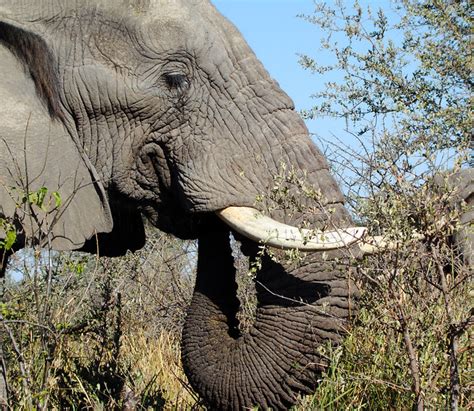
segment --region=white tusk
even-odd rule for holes
[[[371,255],[379,253],[385,251],[391,251],[395,250],[403,244],[399,241],[387,241],[384,236],[366,236],[363,240],[363,242],[359,244],[359,246],[364,255]],[[411,240],[425,240],[425,235],[418,233],[414,233],[411,238]]]
[[[338,249],[349,245],[361,240],[364,236],[366,231],[366,227],[351,227],[333,231],[319,231],[306,229],[302,229],[278,222],[264,215],[256,209],[248,207],[240,207],[232,206],[216,212],[217,215],[233,229],[244,236],[257,242],[261,242],[273,247],[283,249],[299,249],[303,251],[316,251]]]
[[[394,249],[396,246],[394,243],[388,242],[385,240],[383,236],[376,236],[370,237],[368,236],[364,238],[364,242],[359,244],[359,246],[364,255],[371,255],[376,254],[383,251],[388,250]]]

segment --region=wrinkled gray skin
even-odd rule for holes
[[[269,76],[234,26],[206,0],[36,1],[0,0],[0,216],[13,218],[20,232],[18,247],[29,237],[60,250],[97,250],[103,255],[119,255],[144,245],[142,213],[157,227],[181,238],[199,238],[199,257],[196,287],[183,334],[183,363],[191,384],[212,409],[240,409],[256,405],[282,410],[293,404],[298,393],[311,392],[325,364],[317,350],[322,343],[338,343],[345,320],[349,315],[352,292],[344,260],[333,261],[341,252],[330,252],[324,260],[318,253],[310,254],[301,265],[279,265],[265,257],[257,279],[257,314],[253,330],[242,336],[238,330],[235,273],[229,242],[229,230],[212,212],[228,206],[254,206],[258,195],[268,196],[283,162],[301,174],[306,171],[308,183],[321,192],[321,204],[333,211],[312,213],[310,219],[314,227],[348,227],[351,223],[340,192],[322,155],[313,144],[290,99]],[[15,206],[23,191],[33,191],[42,186],[61,192],[63,205],[47,214]],[[271,217],[296,224],[303,216],[274,211]],[[242,251],[254,260],[258,245],[242,238]],[[264,201],[256,206],[265,209]]]
[[[256,279],[258,306],[253,329],[241,336],[236,315],[240,305],[236,295],[235,271],[229,241],[230,230],[212,212],[228,206],[254,206],[258,195],[268,198],[282,163],[292,168],[321,194],[320,203],[307,219],[316,227],[346,227],[351,224],[340,193],[320,152],[311,142],[306,129],[288,97],[270,77],[235,28],[206,0],[52,1],[0,0],[0,216],[14,222],[19,233],[17,249],[28,239],[61,250],[83,250],[116,256],[141,247],[145,240],[141,215],[145,215],[156,227],[182,238],[199,238],[199,253],[196,286],[183,333],[182,358],[190,382],[211,409],[240,409],[257,405],[283,410],[295,402],[297,394],[312,391],[326,362],[317,353],[322,343],[339,343],[353,293],[343,253],[334,250],[323,258],[317,253],[309,254],[302,264],[278,264],[265,257]],[[18,207],[24,194],[44,187],[61,193],[62,206],[47,203],[48,214],[28,204]],[[461,196],[472,206],[472,172],[461,175]],[[272,218],[295,224],[305,216],[273,211]],[[257,253],[257,244],[240,237],[242,251],[253,260]],[[460,239],[472,250],[472,231],[461,231]],[[308,203],[295,189],[292,194],[302,203]],[[264,201],[255,205],[263,210],[269,205]],[[472,219],[472,211],[466,218],[466,227]]]

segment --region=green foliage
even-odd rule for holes
[[[347,195],[348,201],[360,224],[368,227],[370,232],[398,242],[399,248],[366,259],[358,268],[358,282],[362,291],[361,312],[342,348],[328,354],[335,361],[313,398],[308,400],[313,409],[406,409],[426,406],[435,409],[468,407],[473,388],[468,373],[472,366],[469,326],[472,322],[470,287],[473,277],[472,269],[453,245],[453,237],[460,228],[460,215],[467,205],[455,203],[456,193],[467,188],[433,184],[435,175],[449,181],[449,175],[472,163],[472,71],[470,36],[472,24],[471,6],[468,1],[396,0],[384,9],[363,6],[358,2],[315,2],[315,13],[304,18],[325,31],[320,52],[329,54],[332,64],[318,63],[325,60],[302,55],[299,62],[322,80],[323,88],[315,93],[316,106],[302,113],[307,118],[329,116],[345,119],[345,133],[328,142],[327,153]],[[347,138],[354,142],[351,146],[343,143]],[[425,236],[423,241],[416,240],[418,234]]]
[[[473,84],[471,45],[472,12],[470,2],[466,1],[447,2],[434,0],[397,0],[391,3],[393,9],[362,7],[356,0],[351,7],[344,1],[336,1],[333,8],[323,2],[315,2],[315,13],[305,18],[323,29],[327,35],[321,40],[322,52],[332,55],[332,64],[320,64],[319,60],[303,54],[300,59],[302,66],[321,76],[325,85],[324,89],[315,93],[316,105],[302,114],[308,119],[323,115],[346,118],[349,131],[358,137],[376,132],[378,137],[385,141],[373,156],[380,161],[391,161],[397,164],[401,153],[406,154],[403,159],[411,164],[415,153],[424,161],[435,161],[434,155],[444,149],[466,150],[471,142],[471,131],[473,123],[472,88]],[[384,147],[390,149],[388,153],[383,152]],[[336,80],[327,82],[327,78]]]
[[[397,325],[387,309],[386,301],[382,300],[377,303],[364,299],[357,321],[342,345],[336,348],[327,347],[326,354],[331,366],[326,371],[315,394],[302,400],[294,411],[325,410],[403,410],[412,408],[415,398],[411,384],[412,380],[408,357],[404,348],[404,335],[397,331]],[[441,321],[435,321],[427,332],[427,321],[431,321],[435,315],[444,317],[442,304],[431,306],[426,314],[421,310],[410,308],[420,323],[424,324],[424,328],[418,331],[426,333],[422,341],[420,357],[423,368],[429,371],[424,377],[424,382],[428,388],[425,393],[425,406],[429,409],[449,409],[449,389],[447,385],[449,373],[449,363],[444,359],[445,353],[443,341],[440,337],[445,330],[437,328]],[[469,387],[472,359],[469,353],[469,335],[464,335],[459,342],[459,361],[462,385]],[[470,392],[467,388],[462,391],[464,405],[468,408]],[[461,307],[466,308],[466,304],[458,301]],[[387,328],[381,331],[382,326]]]
[[[41,209],[43,212],[47,212],[55,208],[60,208],[62,201],[60,194],[56,191],[50,192],[50,196],[48,198],[48,188],[42,187],[35,191],[23,193],[20,197],[20,204],[25,204],[34,205]]]
[[[5,238],[1,239],[0,240],[0,250],[2,250],[9,251],[15,243],[17,236],[16,230],[13,224],[8,222],[8,221],[3,218],[0,218],[0,234],[1,232],[5,233]]]

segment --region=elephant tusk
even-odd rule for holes
[[[392,251],[397,249],[403,244],[399,241],[387,241],[384,236],[366,236],[359,245],[360,249],[364,255],[371,255],[386,251]],[[424,240],[425,236],[420,233],[414,233],[410,240]]]
[[[248,238],[257,242],[261,242],[273,247],[283,249],[299,249],[303,251],[317,251],[337,249],[348,246],[361,240],[364,236],[366,231],[366,227],[351,227],[333,231],[320,231],[298,228],[278,222],[265,215],[253,208],[231,206],[216,212],[218,216],[232,228],[239,233]]]

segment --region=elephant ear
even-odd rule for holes
[[[0,15],[0,221],[0,239],[7,237],[6,221],[14,224],[18,233],[17,239],[20,243],[29,240],[41,245],[48,245],[57,250],[72,250],[80,248],[84,242],[99,233],[110,232],[113,224],[109,207],[104,190],[92,165],[74,142],[66,127],[67,123],[60,104],[57,70],[52,53],[41,36],[15,23],[3,21]]]

